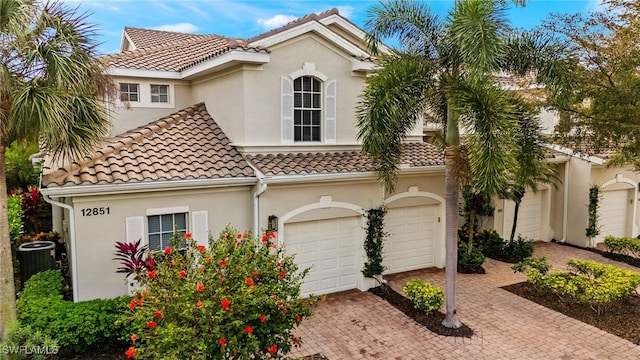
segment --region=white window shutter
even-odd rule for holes
[[[326,83],[325,90],[325,143],[336,143],[336,120],[337,116],[336,109],[336,90],[336,80],[332,80]]]
[[[281,135],[283,144],[293,144],[294,140],[293,131],[294,114],[293,109],[293,84],[292,80],[286,77],[281,77]]]
[[[127,217],[125,226],[126,236],[126,241],[130,243],[135,242],[141,239],[141,246],[148,243],[148,239],[145,238],[144,225],[144,217],[140,216],[134,217]],[[135,280],[131,274],[127,279],[127,291],[130,296],[134,295],[136,291],[140,289],[140,288]]]
[[[198,244],[203,245],[208,245],[208,211],[204,210],[205,211],[194,211],[191,213],[192,225],[191,229],[192,235]]]

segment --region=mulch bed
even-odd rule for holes
[[[539,289],[527,282],[523,282],[503,287],[503,289],[548,308],[598,328],[602,330],[630,341],[640,346],[640,295],[633,296],[627,300],[612,304],[603,314],[599,315],[587,305],[570,303],[561,299],[556,295]]]
[[[441,312],[429,315],[415,308],[411,300],[400,294],[386,284],[383,284],[368,291],[384,299],[407,316],[436,334],[445,336],[462,337],[470,338],[474,333],[472,329],[463,324],[460,328],[456,329],[448,328],[443,326],[441,322],[445,319],[445,314]]]
[[[640,268],[640,258],[635,257],[631,256],[602,250],[595,248],[586,248],[567,243],[555,242],[558,244],[571,247],[577,248],[583,250],[590,251],[612,260],[628,264],[629,265]]]

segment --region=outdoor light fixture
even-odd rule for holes
[[[268,217],[267,230],[273,231],[277,231],[278,229],[278,217],[274,215],[271,215]]]

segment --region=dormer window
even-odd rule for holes
[[[139,102],[139,84],[133,83],[120,83],[120,101],[125,102]]]
[[[321,133],[322,129],[321,125],[322,121],[322,86],[320,81],[314,77],[304,76],[294,80],[294,141],[298,142],[305,141],[320,142],[322,137]]]

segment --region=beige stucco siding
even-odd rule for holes
[[[108,298],[126,294],[127,288],[122,274],[116,274],[117,262],[112,260],[116,241],[125,241],[127,236],[125,223],[128,217],[147,217],[147,209],[157,209],[187,206],[190,216],[192,212],[207,210],[208,229],[215,235],[228,224],[244,231],[251,227],[251,193],[249,187],[235,187],[224,189],[214,189],[195,191],[173,191],[169,192],[85,197],[76,197],[73,202],[76,228],[76,241],[79,299]],[[82,216],[82,209],[103,208],[109,207],[109,214],[100,216]],[[145,220],[145,237],[147,225]]]

